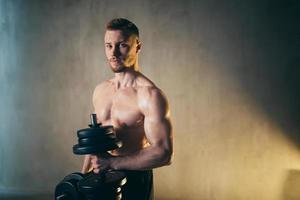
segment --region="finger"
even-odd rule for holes
[[[93,156],[93,158],[91,160],[92,163],[98,163],[99,162],[99,158],[97,156]]]
[[[93,165],[92,163],[92,167],[96,169],[100,168],[100,165],[98,163],[94,163]]]
[[[100,169],[93,169],[93,172],[97,174],[100,172]]]

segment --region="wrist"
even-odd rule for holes
[[[113,156],[109,158],[109,168],[113,170],[119,170],[118,165],[117,159],[119,159],[115,156]]]

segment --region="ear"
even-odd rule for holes
[[[141,49],[142,44],[141,43],[139,39],[137,38],[136,40],[137,44],[136,53],[139,53]]]

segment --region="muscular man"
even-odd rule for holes
[[[141,45],[138,28],[131,22],[125,19],[120,18],[111,20],[107,25],[104,39],[105,47],[105,52],[111,69],[115,75],[112,79],[102,82],[95,88],[93,96],[93,102],[95,111],[98,117],[98,122],[104,125],[110,125],[114,126],[117,136],[123,143],[122,147],[112,152],[112,156],[86,156],[83,167],[82,172],[85,173],[92,167],[94,172],[97,173],[102,170],[112,169],[115,170],[123,170],[127,172],[127,183],[124,188],[123,195],[123,199],[137,199],[139,200],[152,198],[152,169],[158,167],[170,164],[172,153],[172,135],[169,109],[167,100],[162,91],[157,87],[149,79],[139,72],[138,59],[138,55],[141,49]]]

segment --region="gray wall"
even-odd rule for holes
[[[89,113],[93,111],[91,100],[92,92],[96,84],[112,76],[104,58],[103,41],[104,23],[115,17],[125,17],[135,22],[140,29],[143,46],[140,58],[141,70],[166,93],[170,101],[174,128],[175,149],[173,165],[155,170],[155,187],[157,199],[232,199],[288,200],[300,198],[300,193],[296,186],[300,184],[299,87],[300,42],[299,35],[299,4],[297,0],[280,1],[213,1],[209,0],[159,1],[60,0],[52,1],[0,0],[0,191],[35,192],[52,192],[56,183],[67,174],[80,169],[82,158],[72,154],[71,147],[76,141],[76,130],[87,126]]]

